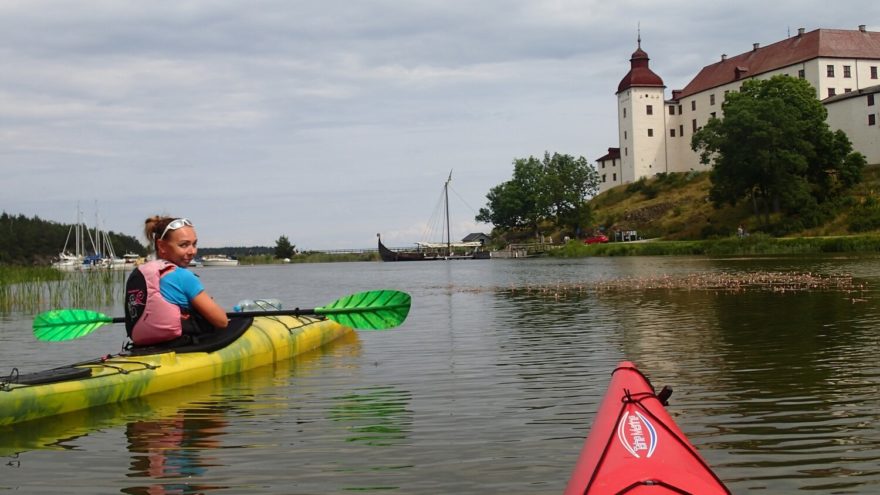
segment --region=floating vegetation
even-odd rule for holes
[[[0,267],[0,315],[14,311],[34,314],[44,310],[65,307],[89,307],[112,304],[122,298],[122,289],[127,272],[110,270],[94,270],[70,272],[63,272],[50,268],[10,267]]]
[[[555,297],[584,295],[591,293],[622,291],[676,290],[727,292],[733,293],[751,291],[773,292],[778,293],[816,291],[838,291],[850,294],[863,292],[868,289],[865,284],[854,281],[851,275],[824,275],[812,273],[770,272],[741,272],[737,273],[694,273],[682,275],[664,275],[608,279],[579,283],[561,283],[502,288],[498,290],[512,295],[519,294]],[[853,297],[853,302],[860,302],[865,300]]]

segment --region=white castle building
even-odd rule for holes
[[[651,70],[647,53],[642,50],[640,36],[637,49],[632,55],[630,69],[617,88],[619,147],[608,148],[608,153],[597,160],[601,191],[660,173],[709,170],[709,166],[700,163],[698,154],[690,148],[692,135],[712,117],[722,117],[722,104],[727,93],[738,90],[743,82],[751,78],[767,79],[780,74],[806,79],[814,86],[828,113],[827,121],[832,130],[841,129],[847,134],[855,150],[865,155],[868,164],[880,164],[880,54],[880,32],[870,32],[862,25],[856,30],[817,29],[808,33],[802,28],[793,36],[765,47],[755,43],[750,51],[731,57],[723,55],[718,62],[704,67],[683,89],[671,91],[671,98],[666,99],[663,79]]]

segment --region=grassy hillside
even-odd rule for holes
[[[711,184],[708,173],[670,173],[668,174],[611,189],[593,198],[590,203],[595,224],[608,231],[621,230],[637,230],[641,238],[661,238],[671,240],[688,240],[727,237],[735,234],[740,224],[751,234],[767,229],[753,214],[750,204],[742,202],[735,207],[725,206],[717,210],[707,198]],[[880,166],[872,166],[865,169],[864,179],[843,202],[841,213],[821,227],[790,233],[796,236],[831,236],[880,231]],[[771,223],[781,221],[771,217]]]

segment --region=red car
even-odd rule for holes
[[[609,242],[609,238],[603,234],[598,234],[584,239],[584,243],[587,244],[605,243]]]

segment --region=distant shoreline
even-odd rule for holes
[[[620,242],[586,245],[577,241],[571,241],[562,247],[549,251],[549,255],[559,257],[621,256],[657,256],[682,255],[727,256],[768,255],[799,255],[841,253],[880,253],[880,235],[866,235],[776,238],[762,234],[756,234],[742,238],[733,237],[705,240],[673,241],[659,240],[647,242]]]

